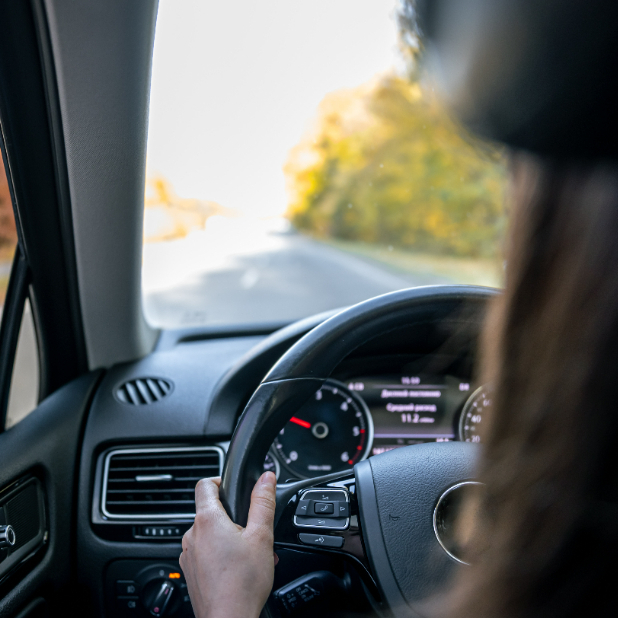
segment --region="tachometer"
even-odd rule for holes
[[[487,411],[491,403],[490,395],[486,386],[482,386],[474,391],[465,404],[460,416],[459,427],[459,439],[463,441],[477,443],[481,442],[480,430]]]
[[[311,399],[303,405],[281,431],[274,444],[276,452],[282,462],[294,476],[301,478],[315,477],[333,472],[349,470],[359,461],[366,457],[370,451],[373,439],[373,425],[371,414],[363,400],[340,383],[333,380],[327,380]]]
[[[278,460],[272,455],[270,451],[269,451],[266,456],[264,463],[264,472],[271,471],[275,473],[277,479],[279,479],[280,473],[280,466]]]

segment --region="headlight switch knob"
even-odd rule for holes
[[[152,616],[161,617],[174,614],[174,602],[170,603],[173,596],[175,597],[176,588],[172,582],[166,580],[158,579],[148,583],[145,588],[143,601],[146,608]]]

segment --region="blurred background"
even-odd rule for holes
[[[29,301],[27,299],[22,317],[13,369],[8,405],[6,424],[7,428],[11,427],[33,410],[38,402],[39,374],[35,329]],[[17,236],[15,218],[3,161],[0,156],[0,317],[3,309],[13,259],[17,243]]]
[[[505,154],[493,145],[478,141],[451,119],[423,65],[423,42],[415,31],[413,14],[404,14],[399,0],[276,0],[221,2],[210,0],[160,0],[153,62],[145,195],[142,287],[147,319],[157,327],[252,324],[279,324],[406,287],[450,282],[500,286],[503,278],[502,243],[507,222]],[[33,322],[29,302],[24,311],[10,397],[8,426],[15,423],[37,404],[39,375]],[[6,176],[0,160],[0,309],[4,302],[17,236]]]
[[[402,28],[401,6],[395,0],[272,0],[226,3],[200,0],[160,1],[153,62],[144,229],[143,290],[147,318],[155,325],[167,327],[288,321],[409,286],[453,282],[500,286],[502,281],[502,243],[505,227],[506,160],[500,149],[473,138],[449,116],[423,66],[423,47],[418,35]]]
[[[14,214],[9,189],[2,157],[0,157],[0,306],[3,306],[10,274],[11,266],[17,242],[17,235]]]

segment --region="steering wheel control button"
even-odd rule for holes
[[[135,581],[124,580],[126,581],[116,581],[116,594],[119,596],[133,596],[137,594],[137,587]]]
[[[346,518],[350,516],[349,502],[340,502],[335,503],[335,517],[344,517]]]
[[[305,533],[300,533],[299,536],[301,543],[318,547],[341,548],[344,543],[343,537]]]
[[[311,499],[319,501],[331,502],[338,501],[348,501],[347,491],[343,490],[316,490],[310,489],[303,494],[303,499],[311,498]]]
[[[333,515],[335,512],[335,507],[334,503],[316,502],[314,505],[314,514],[319,516],[328,515]]]
[[[346,530],[349,526],[349,496],[347,491],[343,489],[309,489],[303,493],[294,517],[294,526],[302,528],[326,528],[334,530]]]
[[[295,523],[296,527],[307,528],[326,528],[334,530],[344,530],[348,528],[349,522],[347,519],[337,519],[330,517],[321,517],[314,516],[310,517],[295,517]]]
[[[301,516],[305,515],[309,515],[311,512],[310,508],[312,501],[310,500],[300,500],[296,510],[295,515],[299,515]]]

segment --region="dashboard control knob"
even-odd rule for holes
[[[149,583],[144,595],[144,604],[146,608],[152,616],[160,617],[170,615],[172,615],[172,608],[174,604],[169,603],[175,595],[175,587],[173,583],[167,580],[156,580]]]
[[[5,548],[9,548],[14,546],[16,542],[16,536],[13,527],[10,525],[0,525],[0,549]]]

